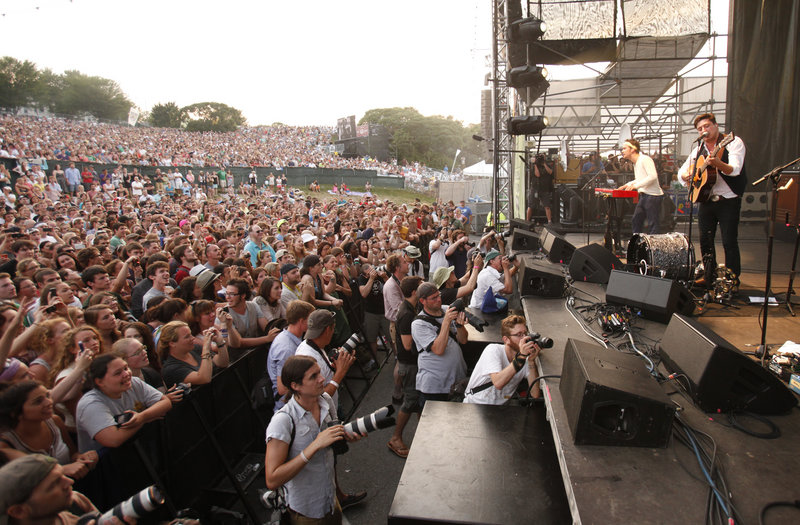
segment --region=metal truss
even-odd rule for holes
[[[512,114],[510,90],[506,82],[506,67],[508,55],[507,29],[508,7],[506,0],[492,0],[493,47],[492,62],[492,90],[493,162],[493,188],[492,217],[495,225],[499,225],[501,215],[507,219],[511,218],[512,200],[513,195],[510,190],[512,162],[512,139],[507,130],[508,121]]]

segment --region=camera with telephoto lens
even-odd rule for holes
[[[540,334],[535,332],[530,332],[527,337],[542,349],[549,348],[553,347],[553,340]]]
[[[78,519],[77,524],[87,524],[93,522],[99,525],[106,525],[112,523],[116,517],[119,523],[124,523],[125,518],[139,518],[154,510],[164,502],[164,498],[158,489],[154,485],[146,488],[124,501],[119,503],[110,510],[101,515],[98,511],[85,514]]]
[[[449,307],[454,308],[459,312],[465,312],[466,318],[470,325],[474,327],[478,332],[483,332],[485,326],[489,324],[489,323],[482,320],[472,314],[466,310],[466,304],[463,298],[457,298]]]
[[[344,429],[347,433],[360,435],[370,433],[376,430],[387,428],[396,424],[396,420],[393,416],[395,410],[392,404],[380,408],[372,413],[361,417],[344,424]],[[340,455],[348,451],[349,447],[346,441],[343,439],[335,442],[330,446],[336,455]],[[330,427],[341,424],[339,420],[333,420],[326,425]]]
[[[389,274],[388,273],[385,265],[381,265],[379,266],[374,267],[374,270],[379,273]]]
[[[360,333],[353,333],[343,345],[339,348],[332,350],[330,353],[331,360],[335,361],[338,357],[341,352],[354,353],[356,347],[364,341]]]

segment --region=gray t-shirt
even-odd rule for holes
[[[152,298],[162,296],[166,296],[167,294],[165,292],[158,290],[154,287],[152,287],[144,294],[142,301],[142,306],[143,310],[147,310],[148,303]]]
[[[434,353],[429,349],[439,333],[439,328],[424,320],[416,319],[412,322],[411,330],[412,336],[419,353],[418,361],[417,388],[420,392],[431,394],[449,393],[452,385],[456,382],[466,377],[467,369],[460,346],[455,339],[457,331],[455,322],[450,325],[450,335],[444,352],[441,356]],[[441,325],[444,315],[433,318]],[[442,310],[446,311],[448,307],[443,305]]]
[[[251,301],[245,301],[246,309],[244,314],[238,314],[231,308],[229,312],[233,319],[234,324],[241,337],[249,338],[263,335],[259,326],[258,319],[265,317],[260,307],[255,303]]]
[[[334,462],[333,451],[329,447],[316,453],[294,478],[285,483],[288,503],[291,509],[307,517],[319,519],[333,510],[335,502]],[[320,425],[315,421],[312,415],[297,403],[294,397],[272,417],[266,432],[267,444],[272,439],[277,439],[291,445],[287,455],[286,462],[297,456],[327,427],[328,422],[335,418],[331,398],[324,393],[319,397],[320,415]],[[292,429],[294,425],[294,437],[292,440]]]
[[[124,392],[119,399],[112,399],[96,388],[91,390],[82,396],[77,406],[76,414],[77,420],[78,448],[81,453],[90,450],[98,450],[103,447],[93,439],[96,434],[108,427],[115,426],[114,416],[129,410],[140,412],[153,405],[162,399],[163,394],[140,379],[133,376],[131,388]]]

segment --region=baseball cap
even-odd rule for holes
[[[276,260],[278,260],[289,253],[288,250],[284,249],[281,249],[277,251],[275,255]]]
[[[496,257],[500,256],[500,252],[496,250],[490,250],[486,255],[483,261],[487,264],[493,259]]]
[[[306,333],[306,339],[314,339],[320,336],[326,328],[335,324],[335,314],[328,310],[320,309],[322,310],[316,310],[312,312],[308,319],[308,327]]]
[[[312,241],[316,241],[317,237],[310,233],[302,233],[301,237],[303,244],[305,244]]]
[[[448,267],[441,267],[436,270],[431,278],[431,282],[435,285],[437,289],[441,288],[450,277],[454,270],[454,266],[450,266]]]
[[[439,292],[437,287],[434,283],[428,282],[424,282],[418,287],[417,291],[417,295],[418,299],[425,299]]]
[[[10,506],[21,503],[27,500],[33,491],[51,472],[58,462],[51,457],[34,453],[16,459],[3,466],[0,470],[0,524],[5,525],[8,521],[7,511]]]
[[[276,224],[276,228],[280,228],[281,225],[287,222],[287,219],[279,219]]]
[[[298,266],[294,264],[288,263],[282,266],[280,270],[281,275],[288,273],[293,270],[298,268]]]

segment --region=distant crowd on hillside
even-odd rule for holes
[[[316,167],[350,169],[375,169],[386,174],[401,173],[397,165],[368,157],[342,158],[328,149],[334,128],[321,126],[298,127],[279,125],[274,126],[244,127],[230,133],[192,132],[169,128],[132,127],[121,125],[54,118],[26,117],[2,115],[0,119],[0,157],[38,159],[46,161],[114,163],[144,166],[227,167]]]

